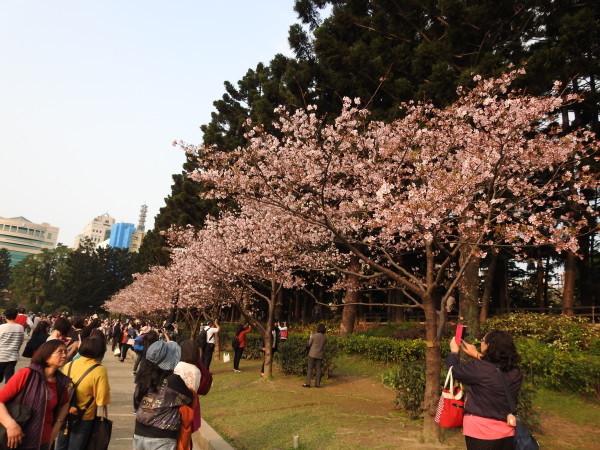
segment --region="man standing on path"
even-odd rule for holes
[[[324,356],[324,352],[326,341],[326,327],[323,323],[317,325],[316,333],[311,334],[309,341],[307,346],[309,350],[308,357],[308,365],[306,382],[302,387],[310,388],[313,369],[316,366],[316,374],[315,387],[320,387],[322,367],[322,363]]]
[[[218,332],[220,331],[220,327],[217,320],[211,321],[210,320],[208,324],[206,331],[207,337],[207,343],[205,349],[203,353],[203,360],[204,366],[209,370],[215,347],[216,339],[218,339]]]
[[[5,311],[6,324],[0,325],[0,381],[4,380],[5,384],[12,377],[15,371],[15,367],[19,356],[19,351],[24,339],[24,327],[16,322],[17,314],[17,309],[10,308]]]

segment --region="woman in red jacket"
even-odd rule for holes
[[[58,370],[67,362],[67,348],[61,340],[51,340],[41,345],[33,355],[30,366],[19,370],[0,391],[0,423],[6,428],[8,448],[18,448],[22,450],[44,450],[49,449],[63,424],[68,412],[70,393],[70,379]],[[6,404],[11,402],[21,394],[20,403],[31,408],[32,415],[23,428],[9,414]]]
[[[247,342],[246,335],[251,331],[251,327],[248,325],[245,326],[241,324],[239,324],[235,334],[234,343],[234,352],[234,364],[233,371],[237,373],[241,372],[239,369],[239,364],[241,360],[243,352]]]

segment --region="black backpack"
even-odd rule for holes
[[[69,414],[67,420],[67,425],[65,429],[65,435],[69,433],[69,428],[76,426],[82,419],[84,414],[95,400],[93,397],[81,408],[78,406],[78,402],[76,389],[85,378],[88,375],[96,368],[100,366],[100,364],[94,364],[93,366],[89,367],[73,385],[73,393],[70,401]],[[70,377],[72,366],[74,362],[71,362],[66,376]]]
[[[240,347],[240,343],[237,335],[234,335],[233,339],[232,337],[232,348],[234,349],[238,349]]]
[[[203,326],[196,338],[196,342],[200,348],[204,351],[206,347],[207,343],[207,332],[206,330]]]

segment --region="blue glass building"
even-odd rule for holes
[[[116,223],[111,227],[110,235],[109,246],[115,248],[128,249],[131,242],[131,238],[136,228],[134,224],[128,223]]]

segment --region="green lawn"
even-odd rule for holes
[[[295,376],[286,376],[276,371],[272,382],[259,377],[260,362],[243,360],[241,366],[243,373],[232,373],[231,364],[214,362],[211,368],[215,375],[213,387],[209,395],[201,399],[202,416],[237,449],[292,449],[293,435],[298,435],[303,449],[425,449],[433,447],[419,443],[421,422],[409,420],[402,411],[394,409],[394,392],[381,384],[381,373],[387,369],[386,365],[372,362],[353,356],[342,356],[337,359],[334,378],[325,381],[322,389],[302,388],[303,379]],[[542,429],[537,435],[545,450],[600,449],[600,403],[587,401],[577,396],[540,389],[535,398],[535,405],[540,413]],[[462,436],[455,431],[446,432],[446,446],[441,448],[464,449]]]
[[[577,450],[600,449],[600,403],[594,400],[586,400],[577,395],[556,392],[545,389],[539,389],[535,398],[535,406],[538,410],[541,418],[542,431],[537,436],[543,448],[562,450]]]
[[[214,383],[210,394],[201,400],[202,416],[237,449],[292,449],[293,436],[298,434],[302,449],[360,449],[429,448],[418,444],[420,423],[408,419],[404,413],[393,408],[394,392],[384,387],[376,374],[385,367],[376,367],[372,376],[363,376],[375,364],[356,361],[351,358],[341,358],[337,369],[350,370],[354,375],[336,376],[330,380],[326,380],[320,389],[302,387],[303,380],[294,376],[286,376],[276,372],[273,382],[259,378],[260,363],[256,361],[241,361],[242,373],[236,374],[232,373],[230,364],[213,363]]]

